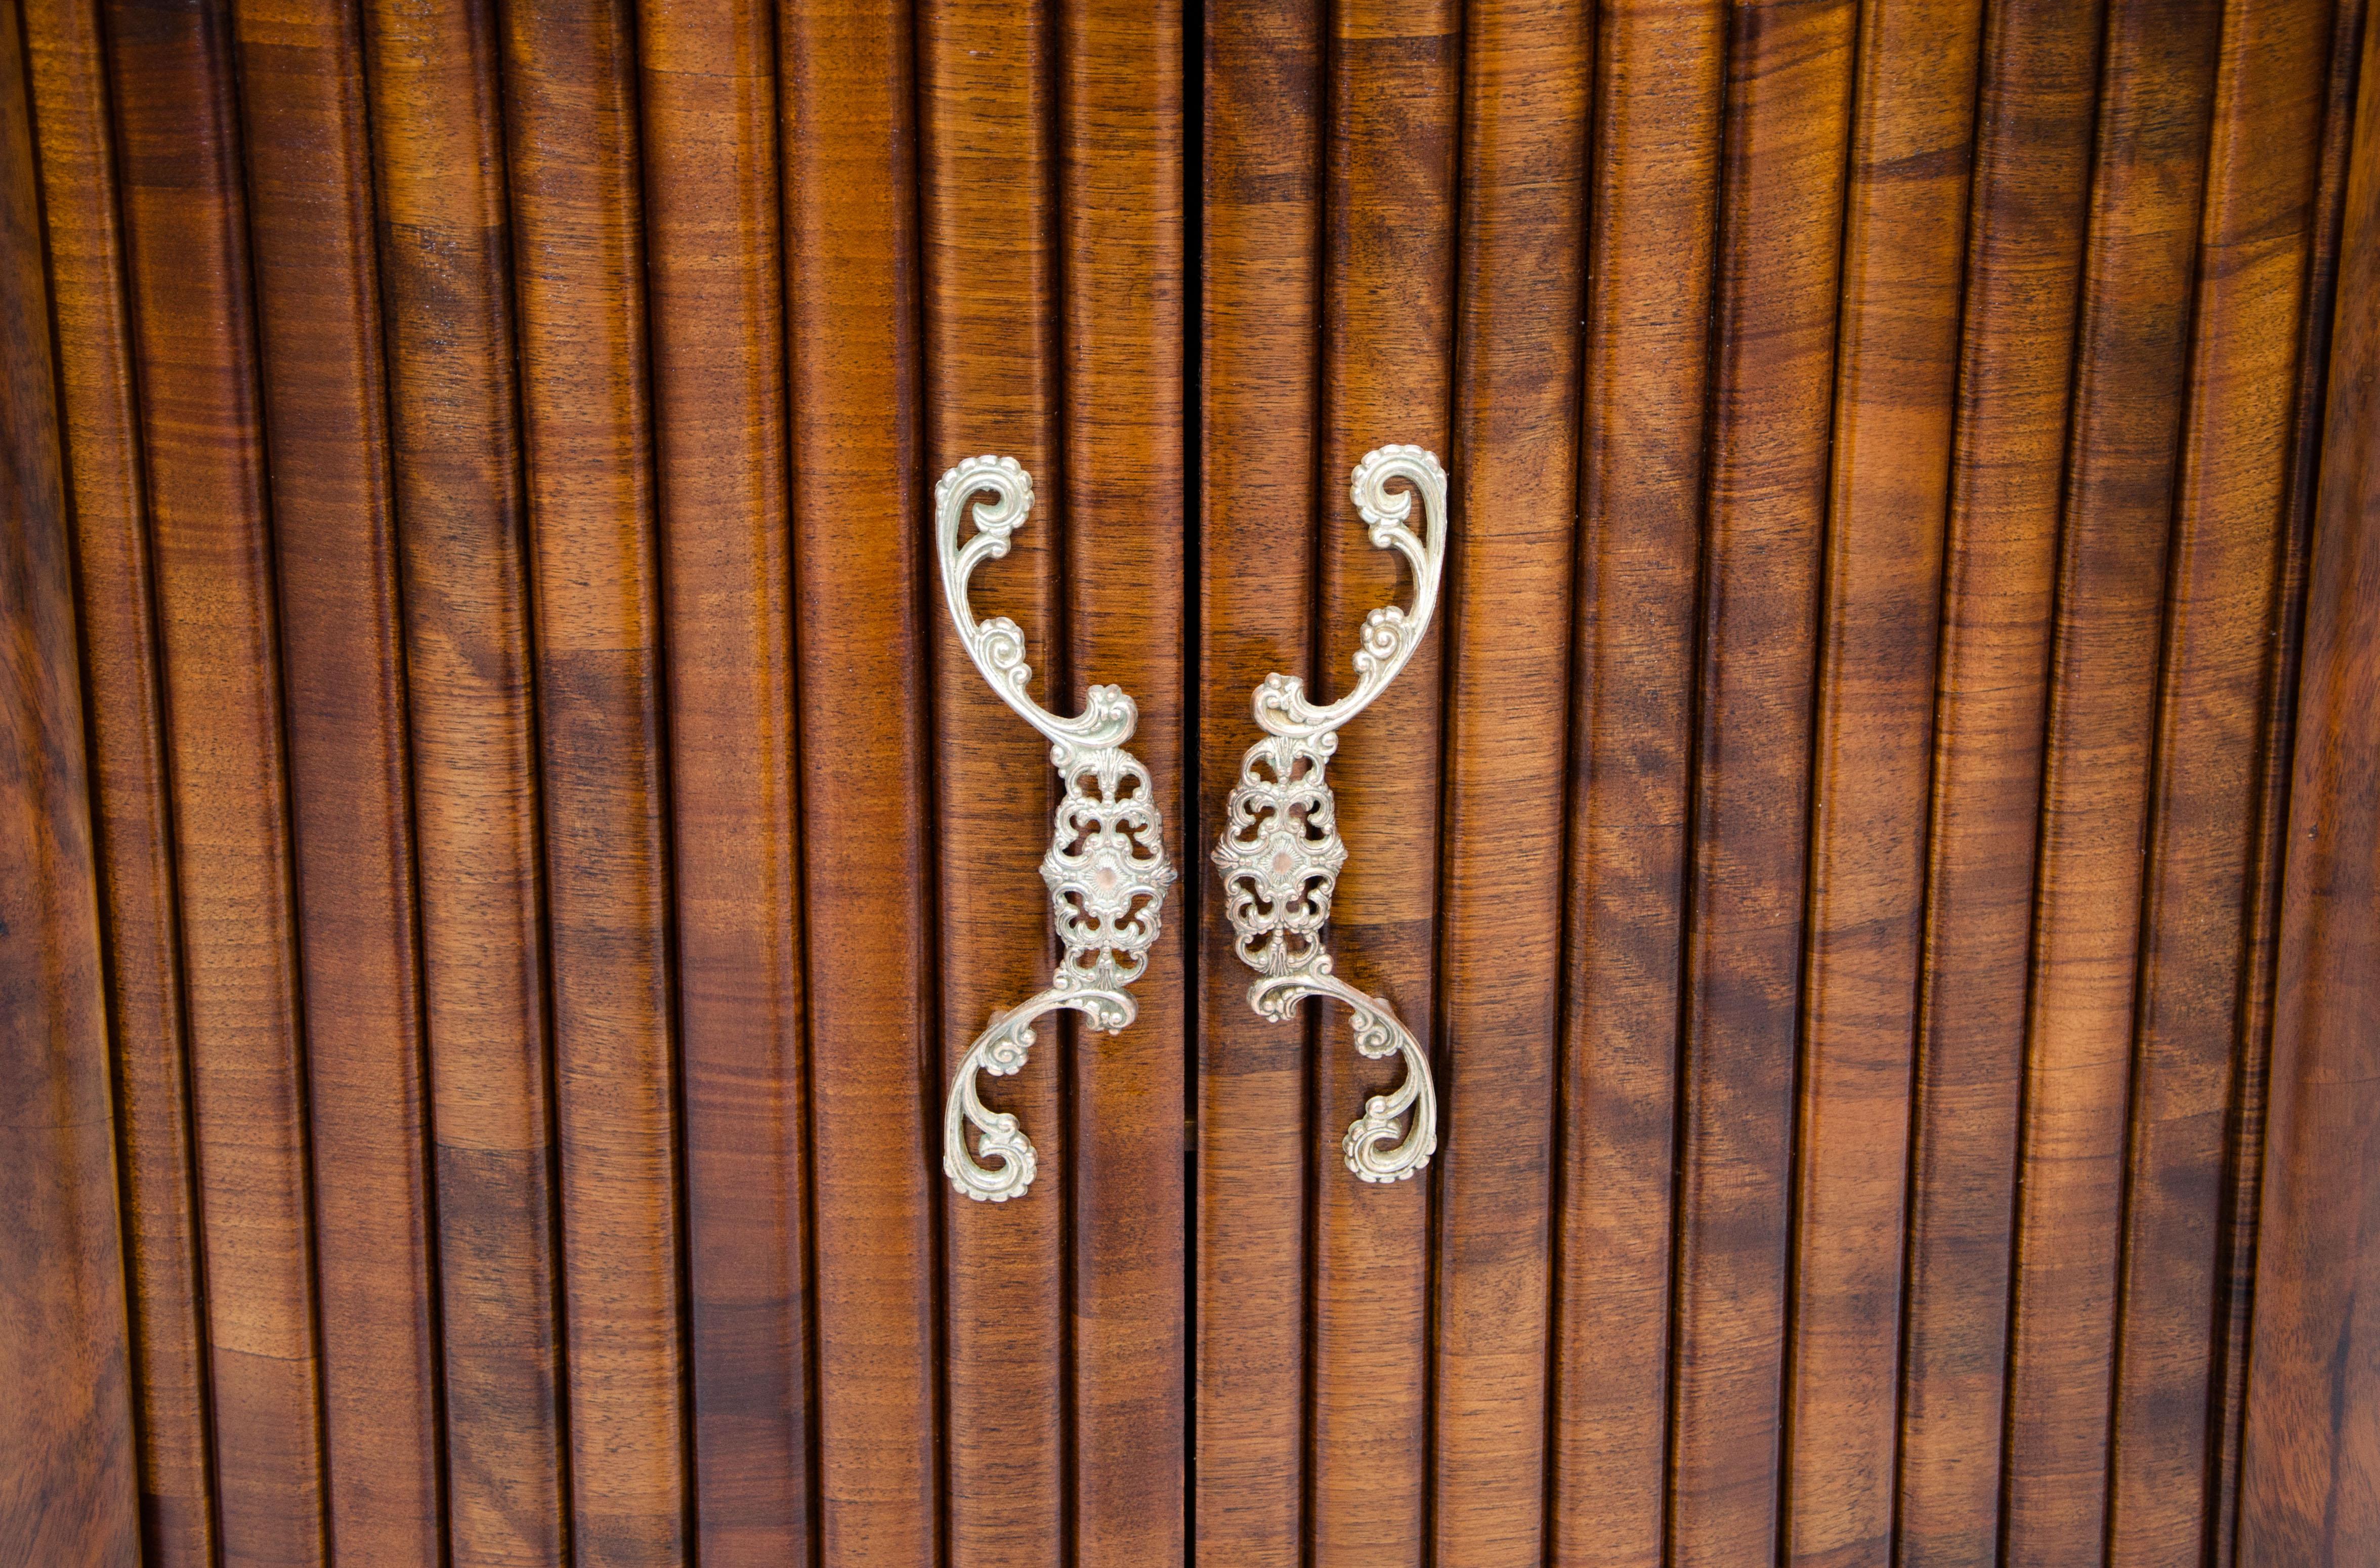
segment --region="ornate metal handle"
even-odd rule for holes
[[[1030,477],[1012,457],[981,456],[964,460],[944,476],[934,492],[936,542],[946,605],[972,660],[1004,702],[1051,742],[1050,756],[1066,788],[1041,867],[1063,952],[1045,990],[993,1017],[962,1060],[945,1101],[943,1170],[960,1192],[978,1200],[1001,1202],[1025,1192],[1036,1174],[1036,1153],[1014,1115],[991,1110],[980,1100],[978,1074],[1002,1076],[1020,1071],[1036,1039],[1033,1023],[1063,1008],[1083,1013],[1095,1029],[1116,1032],[1133,1022],[1137,1008],[1125,989],[1145,971],[1167,888],[1177,876],[1163,850],[1161,816],[1143,764],[1122,748],[1136,724],[1136,707],[1117,686],[1093,686],[1084,712],[1069,719],[1051,713],[1030,698],[1023,633],[1005,616],[978,623],[968,603],[967,582],[982,562],[1005,556],[1033,502]],[[976,533],[961,545],[964,517],[971,501]],[[979,1135],[975,1151],[966,1147],[967,1124]]]
[[[1391,1094],[1371,1096],[1342,1142],[1347,1167],[1361,1180],[1381,1184],[1409,1178],[1427,1165],[1438,1147],[1436,1097],[1427,1058],[1385,997],[1366,996],[1332,974],[1332,959],[1321,942],[1336,877],[1347,857],[1324,771],[1338,744],[1336,731],[1366,707],[1407,663],[1428,626],[1437,602],[1445,544],[1447,477],[1433,455],[1416,446],[1393,444],[1368,454],[1353,470],[1350,493],[1376,548],[1395,549],[1411,564],[1415,580],[1414,609],[1380,608],[1367,614],[1354,660],[1358,680],[1349,695],[1325,707],[1310,702],[1298,677],[1271,674],[1253,695],[1254,717],[1267,735],[1245,752],[1239,782],[1228,800],[1226,824],[1212,857],[1220,873],[1240,957],[1259,975],[1248,991],[1250,1005],[1262,1017],[1286,1021],[1306,996],[1332,997],[1350,1006],[1355,1047],[1366,1058],[1402,1053],[1407,1073]],[[1421,536],[1407,526],[1417,495],[1425,517]],[[1405,492],[1390,494],[1391,481],[1402,481]]]

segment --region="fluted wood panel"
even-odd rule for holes
[[[7,1074],[30,1184],[9,1189],[13,1365],[59,1400],[2,1402],[0,1560],[165,1562],[1656,1565],[2362,1562],[2373,1363],[2351,1314],[2373,1160],[2354,1120],[2369,954],[2366,555],[2373,151],[2358,0],[1339,1],[11,0],[0,52],[6,343],[9,879]],[[1448,464],[1454,518],[1439,622],[1330,762],[1349,860],[1332,907],[1337,972],[1397,1006],[1436,1064],[1441,1148],[1413,1181],[1357,1183],[1339,1134],[1398,1069],[1355,1054],[1338,1010],[1257,1018],[1205,859],[1270,672],[1343,693],[1366,614],[1412,592],[1344,493],[1364,452],[1412,441]],[[926,506],[945,468],[989,452],[1033,471],[1036,506],[975,597],[1021,627],[1037,699],[1071,711],[1096,682],[1129,692],[1180,881],[1126,1031],[1055,1021],[987,1095],[1036,1141],[1039,1179],[1011,1202],[967,1202],[939,1169],[948,1076],[984,1024],[1048,975],[1049,752],[983,682],[943,611]]]

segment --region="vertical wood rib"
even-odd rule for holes
[[[1456,165],[1462,55],[1460,8],[1449,0],[1349,0],[1330,9],[1318,500],[1319,591],[1305,637],[1313,652],[1283,669],[1305,675],[1320,700],[1336,700],[1353,685],[1352,660],[1366,614],[1378,606],[1412,603],[1412,574],[1395,552],[1374,549],[1346,494],[1349,475],[1365,453],[1390,443],[1423,445],[1451,464]],[[1396,1058],[1369,1062],[1352,1050],[1345,1010],[1319,1003],[1305,1011],[1312,1041],[1312,1282],[1311,1539],[1316,1566],[1421,1560],[1427,1480],[1429,1209],[1435,1174],[1381,1187],[1354,1180],[1340,1149],[1341,1134],[1370,1096],[1390,1090],[1404,1069]],[[1328,940],[1337,969],[1365,993],[1386,995],[1427,1051],[1434,1039],[1441,730],[1446,611],[1438,632],[1426,638],[1402,675],[1342,735],[1330,774],[1349,858],[1333,895]]]
[[[2219,7],[2202,0],[2115,0],[2108,13],[2070,436],[2045,752],[2010,1334],[2004,1553],[2010,1566],[2070,1562],[2103,1550],[2127,1112],[2160,626]]]
[[[1542,1558],[1552,1261],[1556,1040],[1559,1028],[1572,539],[1578,523],[1579,331],[1585,299],[1585,201],[1593,31],[1585,9],[1551,0],[1475,0],[1464,8],[1461,211],[1451,486],[1457,532],[1448,570],[1445,806],[1440,946],[1441,1089],[1451,1119],[1439,1161],[1432,1388],[1431,1561],[1444,1568],[1536,1563]]]
[[[1062,517],[1064,535],[1068,711],[1079,710],[1088,682],[1120,684],[1139,705],[1134,749],[1156,782],[1172,855],[1195,876],[1201,861],[1186,850],[1190,792],[1183,786],[1184,556],[1183,12],[1178,0],[1062,0],[1059,26],[1060,237],[1063,275]],[[1137,1022],[1117,1036],[1077,1031],[1072,1111],[1075,1554],[1083,1568],[1182,1559],[1186,1525],[1184,1385],[1186,1199],[1184,945],[1187,890],[1177,888],[1137,995]]]
[[[2313,209],[2308,218],[2307,267],[2291,389],[2291,432],[2275,614],[2276,647],[2266,664],[2247,939],[2219,1240],[2216,1401],[2208,1528],[2209,1568],[2233,1568],[2239,1543],[2241,1446],[2253,1301],[2284,870],[2289,848],[2289,797],[2311,537],[2321,465],[2322,417],[2330,351],[2333,307],[2364,12],[2363,0],[2332,0]]]
[[[1817,1567],[1889,1559],[1893,1521],[1904,1220],[1938,622],[1982,7],[1978,0],[1863,6],[1846,205],[1812,789],[1788,1391],[1784,1550],[1788,1562]]]
[[[236,8],[281,621],[308,1064],[331,1534],[340,1552],[391,1565],[440,1563],[443,1549],[437,1375],[408,776],[382,353],[358,13],[336,0],[242,0]]]
[[[1199,801],[1182,827],[1183,877],[1211,877],[1206,845],[1257,730],[1249,715],[1252,692],[1269,673],[1305,671],[1312,610],[1322,192],[1324,19],[1318,8],[1276,0],[1215,0],[1207,12],[1201,488],[1199,615]],[[1318,1132],[1305,1120],[1305,1030],[1256,1017],[1230,926],[1211,914],[1200,922],[1195,1530],[1201,1568],[1301,1568],[1305,1478],[1306,1177]]]
[[[1058,333],[1052,24],[1048,5],[1001,0],[935,0],[917,8],[925,341],[925,473],[929,480],[969,455],[1012,456],[1035,478],[1036,506],[1004,558],[979,570],[970,587],[978,618],[1003,614],[1020,626],[1044,703],[1064,711],[1054,658],[1062,642],[1057,585],[1062,483],[1058,458]],[[1023,1201],[994,1205],[945,1197],[949,1550],[955,1563],[1058,1564],[1064,1550],[1064,1246],[1072,1164],[1059,1093],[1067,1029],[1054,1017],[1040,1030],[1047,1042],[1024,1073],[1002,1081],[991,1100],[1019,1119],[1038,1151],[1042,1184]],[[941,1085],[993,1015],[1039,991],[1050,975],[1050,895],[1038,872],[1057,791],[1045,741],[1009,710],[979,673],[929,590],[938,838]]]
[[[578,1563],[671,1564],[685,1560],[687,1489],[674,1122],[658,590],[636,115],[625,0],[584,6],[557,0],[506,10],[504,71],[516,280],[549,906],[574,1557]]]
[[[929,1000],[926,650],[917,618],[932,565],[923,559],[929,487],[918,422],[919,361],[912,37],[907,10],[866,0],[808,0],[780,6],[781,113],[794,459],[793,514],[808,971],[811,1009],[811,1115],[820,1514],[824,1562],[927,1568],[939,1555],[934,1225],[940,1188],[940,1097]]]
[[[2216,77],[2166,605],[2145,879],[2112,1417],[2107,1562],[2115,1568],[2148,1568],[2200,1556],[2210,1519],[2209,1412],[2215,1406],[2218,1245],[2235,1049],[2240,1031],[2268,669],[2279,641],[2276,618],[2295,413],[2294,383],[2320,148],[2331,0],[2251,0],[2226,7]]]
[[[1678,1568],[1766,1560],[1775,1551],[1789,1239],[1788,1222],[1813,687],[1855,6],[1840,4],[1743,6],[1732,18],[1709,448],[1685,1006],[1671,1445],[1670,1555]]]
[[[2374,1318],[2380,1222],[2380,732],[2371,722],[2371,695],[2380,679],[2380,473],[2374,444],[2380,432],[2380,327],[2369,307],[2380,284],[2380,30],[2367,7],[2331,359],[2319,505],[2313,527],[2274,1025],[2270,1110],[2240,1518],[2239,1562],[2247,1568],[2330,1568],[2370,1561],[2380,1549],[2380,1410],[2369,1395],[2380,1380]]]
[[[307,1128],[276,627],[228,17],[216,8],[147,0],[112,0],[106,13],[150,492],[176,844],[204,1256],[220,1550],[227,1560],[276,1564],[316,1564],[326,1560],[321,1380],[307,1168]]]
[[[528,609],[528,551],[518,441],[507,211],[492,8],[474,0],[372,0],[366,16],[375,179],[382,254],[390,420],[401,554],[426,1020],[435,1149],[449,1546],[456,1562],[555,1566],[565,1561],[566,1496],[538,783]]]
[[[712,1568],[806,1561],[809,1552],[807,1209],[802,1139],[805,1101],[788,517],[788,459],[779,224],[774,18],[763,0],[660,5],[639,0],[639,79],[648,199],[656,464],[663,597],[683,1102],[695,1507],[698,1557]]]
[[[1550,1560],[1560,1568],[1662,1568],[1667,1463],[1673,1140],[1706,400],[1726,44],[1724,6],[1632,0],[1598,10],[1591,157],[1572,699],[1557,1260]]]
[[[1900,1399],[1898,1548],[1905,1568],[1984,1568],[1998,1562],[2008,1283],[2041,752],[2069,390],[2100,40],[2099,7],[2053,0],[1992,0],[1979,87],[1941,609],[1912,1121]]]
[[[19,11],[0,13],[0,1121],[9,1147],[0,1174],[0,1370],[12,1405],[0,1427],[0,1537],[18,1561],[128,1568],[140,1559],[129,1338],[114,1155],[105,977],[76,634],[72,547],[52,335],[32,96]]]
[[[61,420],[74,539],[95,824],[107,939],[118,1169],[132,1339],[131,1380],[138,1421],[140,1554],[157,1568],[212,1564],[215,1548],[200,1244],[180,998],[180,954],[151,560],[112,134],[97,11],[91,0],[27,0],[22,14],[38,140]]]

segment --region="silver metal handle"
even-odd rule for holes
[[[1407,1073],[1392,1093],[1371,1096],[1342,1140],[1345,1162],[1357,1178],[1377,1184],[1404,1180],[1426,1167],[1438,1147],[1436,1096],[1427,1058],[1386,998],[1366,995],[1336,977],[1322,938],[1338,872],[1347,858],[1325,769],[1337,746],[1337,731],[1370,703],[1406,664],[1429,626],[1439,595],[1446,534],[1447,475],[1432,455],[1417,446],[1391,444],[1368,454],[1353,470],[1350,492],[1375,548],[1394,549],[1406,558],[1415,576],[1415,602],[1410,613],[1391,606],[1368,613],[1354,659],[1357,681],[1350,694],[1327,707],[1309,702],[1300,678],[1271,674],[1253,695],[1254,715],[1267,735],[1247,750],[1213,859],[1220,871],[1239,954],[1259,975],[1248,991],[1251,1007],[1266,1019],[1287,1020],[1310,995],[1336,999],[1351,1008],[1355,1049],[1370,1059],[1402,1053]],[[1424,516],[1420,536],[1408,527],[1416,495]],[[1390,494],[1392,481],[1402,481],[1405,492]]]
[[[1050,712],[1026,695],[1030,675],[1023,633],[1009,618],[976,621],[966,597],[969,578],[981,563],[1005,556],[1033,502],[1030,476],[1011,457],[981,456],[964,460],[943,476],[934,494],[937,551],[946,604],[969,656],[1001,699],[1050,742],[1050,760],[1066,785],[1041,869],[1062,952],[1047,988],[991,1019],[959,1064],[945,1103],[943,1170],[961,1194],[997,1203],[1024,1193],[1036,1176],[1037,1155],[1014,1115],[989,1109],[979,1096],[978,1073],[998,1077],[1020,1071],[1036,1039],[1032,1024],[1047,1014],[1068,1009],[1083,1013],[1094,1028],[1113,1033],[1133,1022],[1137,1007],[1125,989],[1145,971],[1167,888],[1177,877],[1164,852],[1161,815],[1145,766],[1123,748],[1136,724],[1136,707],[1117,686],[1093,686],[1083,713],[1067,719]],[[961,544],[965,514],[972,509],[976,533]],[[965,1127],[978,1134],[976,1149],[967,1149]]]

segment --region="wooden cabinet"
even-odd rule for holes
[[[2380,101],[2363,0],[0,0],[1,612],[0,1564],[1268,1565],[2296,1568],[2380,1561]],[[1050,973],[1049,748],[988,687],[945,614],[929,518],[936,476],[979,453],[1021,462],[1036,504],[974,602],[1018,625],[1037,698],[1062,713],[1121,685],[1180,880],[1121,1033],[1056,1018],[987,1097],[1031,1130],[1039,1179],[1010,1202],[969,1202],[941,1173],[944,1092],[976,1034]],[[1346,494],[1364,453],[1409,442],[1445,463],[1452,524],[1437,623],[1329,763],[1348,857],[1330,912],[1335,972],[1413,1025],[1436,1075],[1441,1148],[1412,1180],[1357,1182],[1340,1133],[1402,1070],[1353,1050],[1341,1009],[1257,1016],[1208,859],[1269,673],[1342,695],[1367,613],[1413,593]]]

